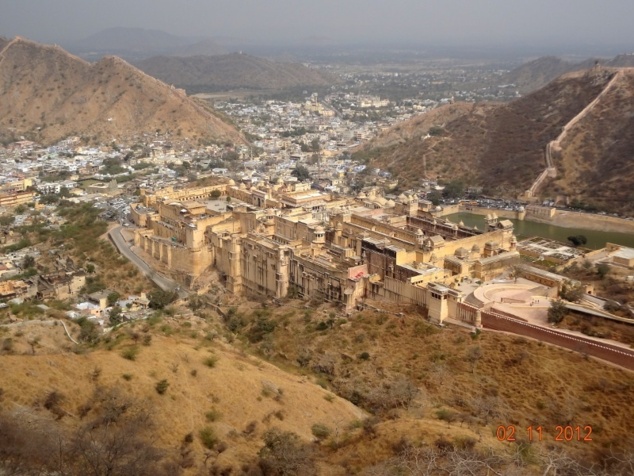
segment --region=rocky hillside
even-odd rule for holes
[[[545,192],[570,197],[585,205],[611,211],[621,211],[631,213],[634,209],[634,164],[632,153],[634,149],[634,69],[619,69],[601,95],[575,123],[571,124],[562,138],[559,151],[552,153],[558,172],[558,178],[553,181]]]
[[[48,145],[69,136],[82,136],[97,141],[123,140],[144,132],[160,130],[171,131],[181,137],[195,140],[223,140],[242,141],[241,134],[232,126],[219,119],[212,110],[205,108],[187,97],[185,93],[169,86],[145,74],[117,57],[106,57],[93,65],[57,47],[43,45],[20,38],[5,43],[0,53],[0,139],[8,141],[22,136]]]
[[[567,74],[534,93],[508,104],[459,104],[449,105],[395,127],[367,145],[359,156],[372,157],[373,165],[391,170],[397,175],[402,169],[409,172],[400,176],[403,186],[415,185],[423,177],[446,179],[460,178],[469,184],[484,186],[487,193],[507,196],[518,195],[527,190],[545,167],[545,147],[562,133],[564,127],[585,109],[584,116],[570,127],[557,152],[552,155],[560,174],[555,183],[542,190],[542,194],[562,194],[608,210],[633,211],[634,203],[629,196],[634,177],[630,164],[634,141],[632,137],[632,115],[634,107],[632,80],[634,73],[629,69],[594,68],[583,72]],[[600,99],[592,102],[604,91]]]
[[[235,89],[278,90],[300,87],[325,86],[336,83],[337,79],[332,75],[310,68],[298,63],[273,62],[262,58],[244,54],[235,53],[230,55],[210,56],[175,57],[161,56],[150,58],[137,63],[137,67],[150,75],[158,78],[165,82],[187,90],[191,92],[228,90]]]

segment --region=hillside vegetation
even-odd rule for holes
[[[268,430],[291,432],[304,442],[311,441],[313,425],[340,430],[365,417],[364,411],[303,378],[288,374],[267,363],[247,355],[216,340],[218,330],[200,319],[184,320],[155,317],[148,321],[113,332],[92,348],[76,347],[66,338],[60,325],[46,328],[31,324],[0,328],[4,342],[12,342],[2,352],[0,418],[0,464],[18,467],[17,474],[27,474],[29,469],[64,471],[68,474],[206,474],[230,467],[257,466],[257,456]],[[57,334],[57,341],[40,338],[32,349],[25,341],[44,334]],[[68,324],[76,339],[82,340],[80,326]],[[97,445],[93,450],[83,444]],[[35,450],[29,440],[38,443]]]
[[[99,218],[100,210],[95,208],[90,204],[74,204],[63,200],[58,211],[65,221],[58,229],[53,229],[40,220],[35,212],[32,224],[15,227],[14,232],[20,236],[19,247],[36,246],[41,254],[37,261],[37,268],[44,273],[53,272],[56,266],[55,260],[71,260],[77,270],[87,270],[86,282],[86,292],[91,293],[106,288],[124,295],[137,294],[155,289],[154,285],[138,271],[134,265],[118,254],[111,242],[105,239],[108,227],[107,223]],[[3,252],[11,251],[11,247],[0,249]]]
[[[313,474],[334,475],[463,474],[467,467],[472,474],[543,474],[547,466],[558,473],[627,474],[633,442],[628,431],[632,414],[633,375],[579,355],[520,338],[493,333],[471,334],[459,328],[441,329],[429,324],[413,309],[398,317],[386,312],[364,311],[342,319],[335,308],[322,304],[290,300],[277,308],[246,301],[218,315],[209,305],[217,295],[191,296],[188,305],[196,316],[178,317],[187,310],[172,306],[146,320],[124,325],[96,341],[82,323],[67,323],[79,347],[68,341],[61,326],[43,326],[32,320],[0,327],[2,334],[0,424],[3,428],[0,461],[7,467],[85,474],[87,464],[110,464],[114,473],[100,470],[93,474],[239,474],[244,475]],[[592,426],[592,441],[555,442],[557,425]],[[516,441],[498,441],[496,430],[511,425],[517,427]],[[527,426],[543,427],[543,441],[528,441]],[[86,441],[93,441],[99,450],[87,452]]]
[[[107,57],[94,64],[87,63],[57,47],[42,45],[19,38],[5,44],[0,53],[0,139],[6,141],[14,140],[22,136],[46,144],[51,144],[69,136],[83,136],[86,140],[109,142],[114,137],[121,141],[139,134],[170,131],[178,137],[195,140],[220,140],[243,141],[242,136],[234,127],[224,122],[209,110],[190,99],[182,92],[146,75],[119,58]]]
[[[634,69],[623,69],[618,72],[611,86],[582,119],[569,129],[561,146],[561,151],[554,155],[555,164],[561,177],[553,182],[549,190],[554,195],[564,195],[593,208],[630,212],[634,210],[634,161],[632,161],[632,152],[634,145]]]

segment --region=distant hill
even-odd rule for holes
[[[102,141],[121,139],[154,130],[171,131],[180,137],[194,139],[242,140],[240,133],[233,127],[220,120],[210,109],[206,109],[179,91],[149,76],[117,57],[106,57],[93,65],[68,53],[59,47],[43,45],[20,38],[5,43],[0,53],[0,139],[6,141],[22,136],[48,145],[68,136],[83,136]]]
[[[336,83],[338,79],[331,75],[305,66],[299,63],[274,62],[261,58],[245,54],[234,53],[229,55],[213,56],[176,57],[158,56],[135,63],[138,68],[153,76],[158,78],[167,83],[192,91],[213,91],[235,89],[287,89],[296,87],[325,86]]]
[[[558,174],[556,179],[548,181],[541,191],[541,196],[566,197],[608,210],[634,212],[634,164],[631,159],[634,148],[634,69],[593,68],[586,71],[566,74],[539,90],[508,104],[460,104],[448,105],[394,127],[366,146],[358,155],[370,158],[373,165],[390,170],[401,179],[403,186],[415,185],[422,178],[463,179],[467,184],[484,186],[486,193],[507,196],[518,195],[527,190],[546,166],[545,153],[546,145],[559,137],[566,126],[567,132],[551,155]]]
[[[89,59],[99,58],[105,55],[116,55],[127,59],[136,60],[157,55],[172,55],[183,56],[224,54],[228,52],[225,48],[212,39],[195,40],[188,38],[172,35],[163,31],[147,29],[118,27],[104,30],[69,45],[69,50],[82,57]]]
[[[214,40],[207,38],[194,43],[174,48],[167,52],[172,56],[181,56],[185,57],[192,56],[211,56],[227,54],[229,50]]]
[[[626,68],[634,67],[634,52],[629,54],[622,54],[617,56],[612,60],[606,63],[605,66],[616,67],[628,67]]]
[[[579,63],[572,63],[559,58],[550,56],[546,57],[541,57],[523,64],[509,72],[502,78],[501,82],[507,84],[515,84],[519,92],[523,94],[527,94],[543,87],[558,77],[568,72],[581,71],[594,67],[596,65],[619,68],[624,67],[634,67],[634,54],[621,54],[612,59],[608,59],[590,58]]]
[[[540,88],[559,76],[569,71],[573,68],[573,64],[556,57],[548,56],[550,57],[542,57],[524,64],[506,74],[501,82],[508,84],[515,84],[519,92],[524,94]]]

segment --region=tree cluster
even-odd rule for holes
[[[96,387],[93,396],[77,409],[81,423],[73,430],[63,425],[41,419],[38,423],[28,423],[10,413],[0,413],[0,474],[31,475],[42,474],[85,475],[89,474],[97,476],[116,475],[126,476],[179,474],[181,470],[169,454],[149,443],[153,422],[147,409],[137,401],[113,388]],[[54,415],[58,421],[70,414],[65,407],[66,401],[63,394],[53,391],[44,398],[43,407]]]
[[[293,171],[292,170],[291,175],[297,177],[299,181],[305,181],[310,179],[311,177],[309,170],[304,166],[302,165],[297,165]]]
[[[162,309],[164,308],[173,302],[178,298],[178,293],[174,292],[159,290],[155,290],[148,295],[149,303],[149,307],[153,309]]]
[[[574,247],[578,247],[587,244],[587,238],[585,235],[579,234],[580,235],[576,235],[568,236],[567,239]]]
[[[548,322],[555,323],[555,324],[559,323],[563,320],[567,313],[567,309],[565,305],[562,301],[558,300],[552,302],[547,315]]]

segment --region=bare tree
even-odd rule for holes
[[[458,449],[444,439],[443,444],[434,446],[414,446],[410,444],[401,444],[396,457],[371,468],[364,472],[367,476],[384,475],[397,475],[404,474],[415,476],[448,475],[452,476],[473,475],[497,475],[508,474],[509,460],[497,455],[491,448],[482,448],[478,450],[470,449]]]
[[[391,381],[386,382],[383,386],[372,388],[365,396],[366,404],[373,410],[386,410],[388,409],[407,406],[416,396],[420,391],[411,381],[404,377],[399,377]]]
[[[475,373],[476,366],[478,361],[483,357],[483,352],[481,346],[469,347],[466,355],[466,359],[472,364],[472,373]]]
[[[285,432],[275,429],[270,429],[264,435],[264,441],[265,445],[259,452],[260,459],[259,464],[264,476],[289,476],[300,475],[311,476],[316,474],[313,452],[311,448],[300,440],[299,436],[291,432]]]
[[[608,474],[593,466],[587,467],[583,465],[563,449],[559,447],[554,447],[544,451],[540,454],[543,470],[544,468],[543,476],[553,475],[590,476]],[[626,473],[614,472],[613,474],[628,474]]]
[[[85,421],[76,431],[48,419],[36,419],[32,414],[27,412],[19,417],[0,413],[0,475],[40,475],[45,474],[111,476],[179,474],[180,470],[175,459],[167,458],[164,451],[160,451],[151,444],[149,432],[153,427],[148,411],[138,402],[124,395],[117,389],[96,388],[93,397],[81,406],[80,415]],[[50,392],[43,404],[52,410],[58,408],[61,398],[57,392]]]
[[[147,415],[138,414],[128,418],[124,422],[116,424],[107,423],[94,426],[92,422],[85,425],[74,435],[72,442],[72,451],[75,456],[79,473],[97,476],[112,476],[116,475],[129,476],[145,474],[150,475],[159,474],[160,470],[158,464],[161,460],[163,455],[155,448],[144,441],[143,435],[148,426],[149,421]]]
[[[477,394],[470,401],[471,410],[479,417],[483,419],[485,426],[489,424],[490,419],[499,419],[507,413],[507,408],[502,400],[498,396],[488,395],[481,395]]]
[[[611,469],[615,469],[622,474],[634,474],[634,450],[631,450],[625,453],[615,453],[612,451],[610,456],[607,461],[607,462]],[[632,449],[632,443],[628,446]],[[613,474],[617,474],[616,472]]]
[[[56,430],[51,421],[34,421],[26,415],[13,415],[4,412],[0,417],[0,475],[17,475],[45,474],[56,472],[61,475],[68,474],[67,447],[65,440]]]

